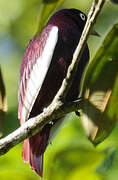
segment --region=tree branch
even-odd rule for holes
[[[44,126],[46,124],[53,120],[61,117],[70,112],[75,111],[80,108],[80,100],[68,103],[64,103],[65,101],[66,96],[68,92],[68,90],[72,83],[75,75],[77,66],[81,57],[81,55],[85,45],[88,38],[89,33],[90,33],[94,23],[95,23],[97,17],[101,10],[103,5],[105,2],[105,0],[94,0],[91,7],[86,24],[81,37],[78,45],[73,56],[73,59],[71,65],[69,66],[66,78],[64,79],[61,87],[50,106],[48,106],[44,112],[37,116],[33,118],[32,118],[26,122],[19,128],[12,133],[10,134],[6,137],[1,139],[0,142],[0,155],[2,155],[9,151],[9,150],[17,144],[23,141],[23,140],[32,136],[39,132]]]
[[[2,155],[6,153],[10,149],[16,145],[21,142],[25,139],[34,135],[40,131],[44,126],[45,125],[54,119],[57,119],[64,116],[66,114],[74,111],[79,109],[80,107],[80,99],[77,100],[69,103],[62,104],[64,103],[57,102],[56,104],[54,103],[53,103],[49,106],[47,108],[44,112],[39,115],[35,117],[30,119],[26,122],[19,128],[12,133],[5,137],[0,140],[0,155]]]

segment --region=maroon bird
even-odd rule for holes
[[[47,24],[44,28],[39,38],[38,32],[30,42],[27,48],[21,65],[20,74],[19,100],[18,116],[22,125],[26,121],[31,118],[41,113],[52,101],[61,86],[62,82],[66,75],[69,66],[72,60],[73,54],[79,41],[81,35],[87,18],[85,14],[79,10],[73,9],[64,9],[55,13],[49,20]],[[57,124],[61,123],[63,119],[54,119],[53,123],[45,125],[43,129],[37,134],[30,138],[25,140],[23,147],[22,155],[25,162],[30,162],[31,168],[38,174],[42,177],[43,171],[43,155],[47,145],[50,141],[51,136],[53,131],[57,128]],[[66,100],[71,101],[77,99],[79,93],[79,89],[81,77],[85,67],[89,59],[89,50],[87,44],[84,49],[83,54],[79,63],[76,76],[71,88],[69,90]]]

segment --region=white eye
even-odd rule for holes
[[[85,21],[85,19],[86,19],[84,14],[80,13],[80,15],[81,19]]]

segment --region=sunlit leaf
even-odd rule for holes
[[[2,134],[2,130],[3,122],[5,114],[5,113],[7,110],[7,104],[6,100],[5,89],[3,80],[2,76],[1,67],[0,68],[0,137]]]
[[[42,29],[46,22],[47,22],[48,18],[55,9],[56,11],[56,7],[57,8],[65,1],[63,0],[42,0],[42,9],[40,15],[39,23],[39,27],[38,32],[40,33]]]
[[[118,104],[118,24],[116,24],[111,30],[108,34],[105,39],[92,62],[90,64],[86,73],[83,89],[83,97],[84,99],[82,107],[83,113],[82,118],[82,122],[86,133],[90,140],[95,144],[97,144],[104,140],[109,134],[115,125],[118,118],[118,110],[117,112]]]

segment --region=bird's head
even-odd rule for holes
[[[79,30],[83,31],[83,29],[85,25],[87,18],[87,17],[82,11],[75,9],[63,9],[58,11],[50,18],[50,19],[49,23],[54,24],[56,24],[60,22],[65,22],[67,24],[72,24],[77,26]]]
[[[64,13],[66,17],[70,18],[69,19],[74,21],[78,26],[81,30],[82,32],[83,30],[87,20],[87,15],[83,12],[79,10],[75,9],[65,9],[61,11],[63,12],[61,13]],[[90,34],[92,35],[99,36],[101,36],[93,29],[92,29]]]
[[[52,21],[54,17],[54,21],[56,22],[56,17],[58,22],[58,19],[62,19],[61,20],[64,18],[67,19],[70,24],[71,22],[77,25],[78,29],[82,31],[80,32],[82,32],[86,23],[87,19],[87,15],[83,12],[79,10],[73,8],[71,9],[63,9],[56,12],[51,18]],[[96,31],[92,29],[90,34],[92,35],[99,36],[99,35]]]
[[[82,32],[83,30],[83,29],[87,20],[87,18],[86,13],[85,15],[82,11],[75,9],[65,9],[63,10],[62,11],[62,12],[65,16],[71,20],[76,23],[76,24],[81,30]]]

